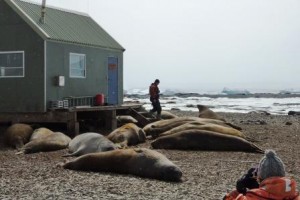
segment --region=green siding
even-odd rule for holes
[[[103,48],[98,45],[78,44],[74,42],[67,41],[43,40],[45,39],[41,33],[37,31],[30,21],[20,13],[17,9],[7,2],[12,0],[0,0],[0,51],[25,51],[25,77],[21,78],[0,78],[0,112],[46,112],[50,101],[55,100],[61,100],[66,97],[94,96],[100,92],[107,96],[108,85],[107,78],[108,71],[107,67],[108,57],[111,56],[118,57],[118,103],[123,104],[123,51],[119,49],[109,48]],[[69,78],[69,57],[70,53],[78,53],[86,55],[86,78]],[[59,87],[56,83],[57,76],[65,76],[65,87]]]
[[[47,95],[47,100],[48,106],[50,101],[57,100],[61,100],[66,97],[73,96],[73,97],[88,96],[94,96],[99,93],[107,94],[107,56],[113,56],[118,57],[119,61],[118,76],[119,74],[118,85],[118,95],[119,103],[122,103],[123,99],[123,53],[119,51],[109,51],[97,48],[85,47],[67,44],[63,44],[55,42],[47,42],[46,58],[47,62],[47,89],[46,87]],[[69,53],[78,53],[86,55],[86,78],[69,78]],[[65,86],[61,87],[57,86],[57,76],[65,76]]]
[[[44,41],[26,24],[24,20],[17,15],[3,0],[1,0],[0,3],[0,51],[25,51],[25,77],[21,78],[0,78],[0,112],[44,112],[44,62]]]

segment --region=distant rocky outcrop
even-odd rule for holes
[[[300,115],[300,111],[290,111],[289,110],[288,115]]]

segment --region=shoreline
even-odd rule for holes
[[[183,98],[190,97],[200,97],[219,98],[225,98],[223,97],[232,98],[289,98],[300,97],[300,94],[286,93],[260,93],[240,94],[209,94],[189,93],[181,93],[167,94],[163,94],[162,92],[161,97],[179,97]],[[149,95],[147,94],[124,94],[124,97],[131,98],[149,98]]]
[[[276,95],[278,94],[240,95],[201,95],[185,94],[181,96],[167,96],[161,95],[160,100],[161,106],[163,110],[171,110],[194,111],[198,111],[197,106],[199,104],[204,105],[216,112],[244,113],[255,112],[263,112],[272,114],[277,115],[288,115],[290,111],[296,114],[300,114],[300,94],[295,94],[291,95],[285,94]],[[132,96],[125,96],[124,103],[140,103],[148,110],[152,108],[148,95],[134,95]]]

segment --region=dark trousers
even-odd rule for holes
[[[158,112],[156,113],[160,115],[161,113],[161,109],[162,111],[159,99],[154,99],[150,98],[151,103],[152,101],[153,110],[152,108],[151,112]]]

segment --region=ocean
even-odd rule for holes
[[[216,112],[233,112],[238,113],[261,112],[265,112],[276,115],[287,115],[289,111],[293,111],[300,112],[300,93],[292,91],[287,91],[275,93],[252,93],[245,90],[240,90],[236,91],[227,89],[217,93],[212,94],[186,93],[182,92],[178,93],[174,91],[169,90],[161,92],[160,99],[161,105],[163,110],[171,110],[173,109],[185,111],[198,111],[197,106],[199,104],[208,106],[212,110]],[[149,111],[152,107],[146,89],[142,90],[138,89],[129,90],[124,92],[124,102],[134,102],[141,103]]]

